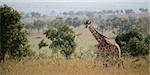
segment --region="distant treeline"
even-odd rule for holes
[[[76,11],[78,12],[70,11],[66,12],[58,13],[54,11],[53,11],[48,14],[42,14],[38,12],[33,12],[35,11],[28,13],[21,12],[22,17],[26,17],[25,18],[29,17],[33,17],[37,18],[41,17],[54,16],[59,16],[57,15],[62,16],[86,16],[91,17],[95,15],[112,15],[127,14],[142,13],[148,13],[148,9],[146,8],[139,8],[138,11],[136,11],[132,9],[127,9],[113,10],[109,10],[95,11]]]
[[[41,18],[43,19],[39,18],[34,19],[33,18],[33,22],[28,22],[30,23],[25,22],[25,27],[30,31],[32,31],[32,29],[37,29],[38,31],[47,29],[50,26],[56,23],[59,23],[61,21],[65,21],[67,23],[71,26],[76,27],[80,27],[78,26],[83,25],[83,21],[86,19],[88,19],[92,20],[95,24],[96,26],[97,24],[97,29],[98,29],[102,32],[106,30],[113,30],[113,31],[115,34],[119,32],[125,32],[134,27],[136,27],[140,29],[140,31],[144,33],[145,34],[149,34],[148,27],[149,29],[149,19],[150,19],[147,15],[149,14],[146,13],[141,15],[142,14],[128,15],[124,16],[116,15],[112,15],[104,17],[94,18],[93,18],[82,16],[78,17],[80,16],[64,17],[59,16],[57,17],[52,18],[54,19],[48,20],[45,18]],[[32,21],[32,18],[30,18],[31,19]],[[51,18],[50,16],[49,18]]]

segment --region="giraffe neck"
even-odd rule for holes
[[[103,35],[98,32],[94,27],[90,26],[89,25],[89,29],[91,33],[92,33],[94,37],[100,45],[101,44],[104,43],[101,41],[104,41],[106,37],[106,36]]]

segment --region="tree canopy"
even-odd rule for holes
[[[20,21],[21,17],[19,13],[15,10],[13,8],[9,7],[6,5],[2,6],[0,8],[0,28],[1,26],[0,31],[0,51],[1,55],[0,53],[1,60],[4,59],[4,58],[6,54],[13,58],[19,58],[19,59],[28,55],[30,55],[30,51],[29,46],[27,43],[28,42],[27,38],[27,34],[25,30],[24,25],[21,21],[21,19]]]
[[[118,35],[117,35],[116,39],[115,39],[117,43],[118,43],[121,48],[123,52],[126,52],[134,56],[145,55],[147,55],[149,52],[149,43],[148,45],[149,37],[148,36],[144,38],[142,34],[138,29],[134,28],[135,29],[131,29],[131,30],[127,32],[121,33]]]
[[[44,33],[48,39],[49,39],[53,42],[48,46],[53,49],[53,52],[55,52],[59,51],[62,55],[66,57],[66,59],[69,59],[73,53],[75,49],[76,45],[74,41],[75,37],[75,35],[74,31],[70,28],[69,28],[68,24],[62,21],[60,22],[62,23],[54,23],[57,25],[49,27],[49,29]]]

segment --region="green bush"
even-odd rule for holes
[[[129,53],[130,54],[134,56],[145,55],[149,53],[148,50],[149,52],[148,46],[143,42],[145,41],[140,41],[138,38],[134,37],[135,38],[131,38],[129,41],[127,46],[128,46],[127,50]]]
[[[121,33],[118,35],[117,35],[116,39],[115,39],[117,43],[118,43],[121,48],[122,52],[126,53],[126,52],[133,56],[146,55],[149,53],[149,47],[148,43],[145,42],[148,42],[148,38],[143,38],[143,37],[142,33],[137,29],[135,28],[133,29],[132,29],[128,32]]]
[[[26,56],[31,55],[32,51],[29,48],[27,37],[27,33],[26,33],[24,25],[21,21],[21,17],[19,13],[15,10],[13,8],[9,7],[6,5],[2,6],[0,8],[0,28],[1,26],[0,31],[0,51],[1,55],[0,53],[1,56],[0,57],[2,57],[1,60],[4,59],[4,58],[6,54],[13,58],[17,58],[21,59],[21,58]]]
[[[38,45],[39,49],[42,49],[40,48],[48,46],[44,41],[44,39],[42,40],[41,41]]]
[[[51,40],[53,42],[48,46],[53,49],[53,53],[57,53],[59,51],[62,55],[66,57],[66,59],[70,59],[70,58],[73,53],[75,49],[76,45],[74,41],[75,37],[75,35],[74,31],[70,28],[69,28],[68,24],[62,21],[60,22],[62,23],[58,22],[60,23],[55,23],[55,25],[50,27],[49,28],[44,34],[45,34],[47,38]]]
[[[150,45],[150,35],[147,35],[144,40],[145,43]]]

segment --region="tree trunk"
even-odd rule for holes
[[[1,52],[0,53],[0,63],[3,62],[4,64],[5,53]]]
[[[70,55],[66,55],[66,59],[69,60],[70,59]]]
[[[70,55],[65,52],[65,56],[68,61],[70,59]]]

